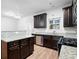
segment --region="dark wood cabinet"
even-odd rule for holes
[[[64,27],[72,27],[73,25],[72,12],[72,6],[67,7],[63,8],[64,14]]]
[[[21,50],[21,59],[24,59],[32,54],[34,50],[34,37],[30,38],[29,38],[21,40],[21,46],[20,44]]]
[[[8,59],[20,59],[20,52],[19,41],[12,41],[14,42],[10,42],[9,41],[8,46],[7,50],[8,49],[7,53],[8,51]]]
[[[27,38],[19,40],[8,42],[1,41],[2,44],[1,45],[2,52],[0,53],[2,54],[1,59],[24,59],[31,55],[33,53],[34,49],[34,40],[33,42],[34,37],[30,37],[32,38]]]
[[[30,42],[30,47],[29,45],[30,49],[30,54],[32,54],[34,50],[34,38],[29,38]]]
[[[21,59],[26,59],[24,58],[28,57],[28,55],[30,51],[29,52],[29,48],[26,44],[25,46],[21,46]]]
[[[37,34],[32,34],[35,35],[36,39],[35,38],[36,42],[35,44],[41,46],[46,47],[51,49],[58,50],[58,42],[62,36],[55,36],[49,35]]]
[[[35,36],[33,42],[34,40],[34,44],[36,44],[36,38]]]
[[[11,48],[10,50],[9,48],[8,56],[9,54],[8,59],[20,59],[20,49],[18,48]]]
[[[28,55],[30,51],[28,50],[30,49],[29,46],[29,40],[27,39],[22,39],[20,42],[20,49],[21,55],[21,59],[25,59]]]
[[[57,44],[57,43],[59,39],[59,38],[56,37],[58,36],[44,36],[43,39],[43,46],[49,48],[57,50],[58,49]]]
[[[37,15],[34,16],[34,28],[46,28],[46,20],[47,14],[45,13]]]
[[[50,48],[50,44],[52,40],[51,41],[51,36],[43,36],[43,46],[46,47]]]

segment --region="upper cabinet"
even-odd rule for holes
[[[72,12],[72,6],[68,6],[70,7],[63,8],[64,14],[64,27],[72,27],[73,25]]]
[[[77,0],[73,0],[72,6],[73,5],[72,9],[73,17],[73,25],[76,26],[77,26]]]
[[[68,27],[77,26],[77,0],[73,0],[72,5],[72,6],[67,7],[63,8],[64,13],[63,17],[64,15],[64,27]]]
[[[46,28],[46,20],[47,14],[45,13],[37,15],[34,16],[34,28]]]

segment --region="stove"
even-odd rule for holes
[[[60,54],[60,52],[62,45],[72,46],[73,47],[77,47],[77,39],[71,38],[67,38],[61,37],[58,42],[58,51],[59,53],[57,54]]]
[[[77,39],[69,38],[64,38],[63,41],[63,45],[74,46],[72,47],[77,47]]]

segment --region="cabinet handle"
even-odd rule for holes
[[[21,48],[23,47],[22,45]]]

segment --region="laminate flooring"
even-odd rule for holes
[[[51,49],[43,47],[42,47],[35,45],[34,46],[34,50],[33,54],[28,57],[27,59],[58,59],[58,51]]]

